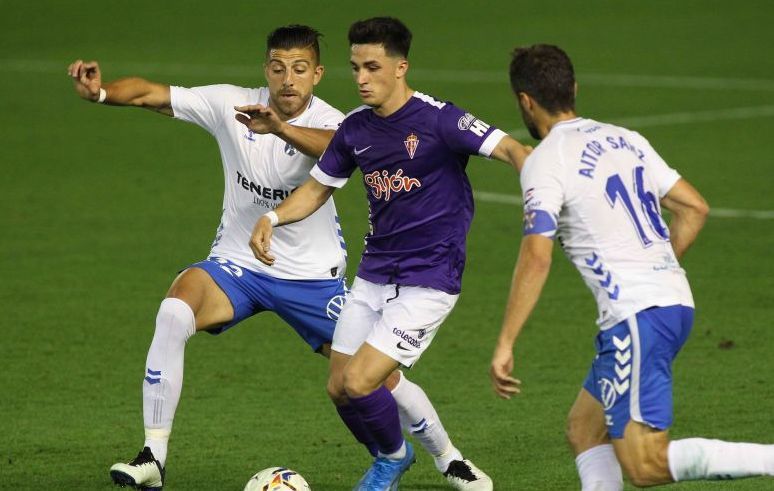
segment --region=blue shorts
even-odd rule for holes
[[[265,311],[274,311],[295,330],[314,351],[318,351],[322,345],[332,341],[336,321],[344,303],[346,290],[343,278],[324,280],[289,280],[276,278],[240,267],[225,259],[216,257],[212,257],[191,265],[207,272],[230,300],[234,313],[233,319],[227,324],[208,330],[211,334],[219,334],[252,315]]]
[[[610,438],[622,438],[627,423],[631,420],[642,423],[659,430],[670,428],[673,420],[672,405],[672,362],[688,337],[693,324],[694,309],[680,305],[664,307],[655,307],[644,310],[597,335],[595,342],[597,353],[583,387],[603,405]]]

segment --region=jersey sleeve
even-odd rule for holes
[[[494,149],[506,133],[486,123],[470,113],[466,112],[448,102],[440,111],[438,118],[438,130],[441,137],[452,150],[458,153],[473,155],[477,154],[488,158]]]
[[[669,166],[659,154],[654,149],[646,138],[636,132],[631,132],[634,136],[635,144],[643,154],[640,158],[647,166],[648,172],[654,179],[660,198],[664,197],[681,177],[677,171]]]
[[[196,124],[213,134],[222,121],[224,100],[222,86],[215,85],[189,88],[174,86],[170,87],[171,104],[175,118]]]
[[[310,172],[311,176],[321,183],[330,186],[338,188],[343,187],[357,166],[351,152],[345,142],[344,125],[336,131],[330,143],[317,163]]]
[[[558,227],[558,218],[564,202],[564,169],[557,156],[545,153],[531,155],[527,160],[520,176],[521,185],[523,193],[524,219],[523,232],[524,236],[538,234],[553,239],[556,235]]]

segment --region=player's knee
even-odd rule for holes
[[[589,423],[586,419],[570,413],[567,420],[565,430],[565,436],[569,445],[577,455],[589,449],[603,444],[608,443],[606,429],[599,430]]]
[[[194,314],[190,306],[185,302],[177,298],[166,298],[161,302],[156,320],[156,334],[162,334],[187,341],[196,331]]]
[[[341,377],[335,377],[332,375],[328,380],[326,387],[327,392],[329,397],[333,402],[336,406],[346,405],[348,402],[348,398],[341,381]]]
[[[379,387],[378,386],[374,387],[369,382],[362,374],[349,368],[344,370],[343,377],[343,387],[345,392],[348,397],[363,397],[369,394]]]

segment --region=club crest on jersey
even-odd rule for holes
[[[253,142],[256,141],[255,136],[254,137],[255,133],[251,130],[248,130],[248,133],[242,136],[248,140]]]
[[[287,155],[292,156],[296,154],[297,153],[297,149],[293,147],[290,143],[286,143],[284,150],[284,151]]]
[[[419,138],[413,132],[408,135],[404,141],[404,144],[409,155],[410,159],[413,159],[417,148],[419,144]]]

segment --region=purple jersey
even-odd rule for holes
[[[473,214],[472,190],[465,171],[470,154],[479,154],[488,157],[505,134],[450,103],[441,102],[416,91],[406,104],[388,117],[380,117],[367,107],[354,111],[343,122],[311,175],[323,184],[341,188],[357,167],[361,169],[368,196],[370,229],[357,275],[371,282],[429,287],[452,294],[459,293],[465,261],[466,236]]]

